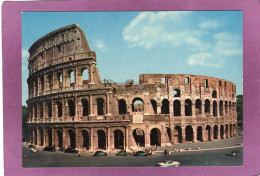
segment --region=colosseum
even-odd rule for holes
[[[29,49],[29,76],[27,80],[29,92],[28,107],[28,114],[29,142],[41,147],[52,146],[59,148],[76,148],[81,151],[88,151],[103,150],[110,151],[119,149],[128,150],[138,147],[171,146],[178,143],[195,142],[202,142],[229,138],[237,135],[236,87],[234,83],[222,79],[204,76],[179,74],[139,74],[139,84],[134,84],[134,81],[129,81],[122,85],[105,80],[101,81],[97,66],[96,53],[91,50],[83,31],[78,25],[74,24],[56,30],[47,34],[36,41]]]

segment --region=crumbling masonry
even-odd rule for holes
[[[29,141],[38,146],[52,146],[65,148],[69,147],[92,151],[100,149],[108,150],[121,149],[129,150],[138,146],[150,147],[155,146],[170,146],[177,143],[192,142],[199,142],[229,138],[237,135],[236,89],[235,84],[225,80],[211,77],[192,75],[158,74],[143,74],[139,76],[139,84],[135,85],[131,81],[123,85],[107,82],[102,83],[96,64],[96,53],[90,49],[84,33],[77,25],[71,25],[56,30],[44,36],[35,42],[30,48],[28,85],[29,89],[28,110]]]

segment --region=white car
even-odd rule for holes
[[[157,163],[158,166],[161,167],[177,167],[181,164],[179,163],[181,162],[173,161],[167,160],[169,161]]]
[[[34,153],[36,153],[36,149],[35,148],[31,148],[30,151]]]

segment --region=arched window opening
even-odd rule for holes
[[[35,129],[34,134],[34,144],[37,145],[37,140],[38,142],[37,138],[38,134],[37,136],[37,129]]]
[[[36,80],[35,83],[36,90],[35,95],[38,95],[38,80]]]
[[[202,134],[202,127],[200,125],[197,129],[197,140],[199,141],[203,141]]]
[[[189,124],[187,127],[186,125],[185,131],[186,137],[186,141],[193,141],[193,130],[191,126]]]
[[[186,99],[185,102],[185,116],[192,116],[192,101],[190,99]]]
[[[173,135],[174,134],[175,143],[182,143],[183,139],[182,141],[183,137],[182,139],[182,130],[180,126],[176,126],[174,129]]]
[[[89,82],[89,74],[88,69],[83,69],[82,72],[82,84],[88,84]]]
[[[223,116],[223,101],[221,100],[219,104],[219,110],[220,116]]]
[[[224,139],[224,126],[222,124],[220,127],[220,135],[221,139]]]
[[[229,114],[231,117],[232,112],[232,108],[231,101],[229,103]]]
[[[59,73],[56,75],[58,76],[59,88],[63,87],[62,86],[62,82],[63,80],[62,75],[63,74]]]
[[[174,103],[174,116],[181,116],[181,104],[180,100],[175,100]]]
[[[104,99],[102,98],[97,98],[97,111],[98,115],[104,115]]]
[[[70,147],[74,149],[76,146],[76,142],[75,137],[76,139],[75,132],[73,130],[69,130],[69,142],[70,140],[69,144],[70,142]]]
[[[233,131],[232,124],[230,124],[230,137],[233,137]]]
[[[142,99],[137,97],[138,98],[134,98],[132,102],[132,112],[143,112],[144,110],[144,104]]]
[[[209,131],[205,134],[207,134],[207,138],[209,142],[211,139],[211,128],[208,124],[206,127],[206,130]]]
[[[44,77],[43,76],[40,78],[41,82],[41,90],[43,93],[44,89]]]
[[[84,149],[89,150],[89,135],[87,131],[86,130],[82,130],[83,142],[83,148],[86,148]]]
[[[62,106],[61,102],[58,101],[57,103],[58,113],[58,117],[62,117]]]
[[[62,136],[62,131],[58,130],[57,132],[58,140],[58,147],[61,148],[62,148],[63,141]]]
[[[169,109],[169,101],[166,99],[165,99],[162,101],[161,114],[170,114]]]
[[[210,112],[210,102],[207,98],[207,100],[205,100],[205,114],[207,115],[208,114],[209,116]]]
[[[40,128],[39,133],[40,131],[40,146],[43,146],[43,137],[44,139],[43,134],[43,128]]]
[[[119,149],[124,149],[124,136],[122,131],[120,130],[115,130],[114,133],[114,148]]]
[[[86,99],[82,99],[81,104],[82,102],[82,107],[83,111],[82,112],[82,116],[88,116],[89,114],[88,105],[88,101]]]
[[[52,147],[52,130],[50,129],[49,128],[47,132],[48,136],[48,141],[47,139],[48,143],[48,146],[51,147]]]
[[[196,110],[195,111],[196,115],[203,113],[201,111],[201,100],[199,99],[197,99],[195,103],[195,106]]]
[[[118,100],[119,107],[118,105],[119,110],[119,114],[121,115],[126,114],[127,109],[126,102],[124,99],[122,99]]]
[[[52,103],[50,102],[47,103],[48,109],[48,117],[51,118],[52,116]]]
[[[70,80],[70,86],[74,86],[75,81],[74,78],[75,80],[74,71],[71,71],[69,72]]]
[[[213,101],[213,116],[217,116],[218,115],[217,112],[217,102],[215,101]]]
[[[40,118],[43,119],[43,103],[40,103]]]
[[[216,124],[214,127],[214,139],[218,139],[218,126]]]
[[[151,103],[153,108],[154,114],[157,114],[157,102],[153,99],[151,99]]]
[[[180,97],[181,95],[180,94],[180,90],[178,89],[174,89],[173,92],[173,97]]]
[[[104,149],[105,151],[106,147],[106,135],[104,131],[103,130],[99,130],[97,131],[98,139],[98,148],[100,149]]]
[[[228,113],[228,103],[229,102],[225,101],[225,113]]]
[[[34,118],[37,119],[37,105],[35,105],[34,108]]]
[[[133,136],[135,140],[137,146],[145,147],[145,134],[143,130],[138,128],[133,131]]]
[[[212,94],[212,98],[217,98],[217,93],[215,89]]]
[[[161,133],[159,129],[157,128],[153,128],[150,133],[150,145],[152,146],[156,145],[157,146],[161,146]]]
[[[75,115],[75,105],[73,100],[69,100],[68,102],[69,106],[69,111],[70,117],[74,117]]]

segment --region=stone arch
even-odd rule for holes
[[[217,112],[217,102],[215,101],[213,101],[213,116],[217,116],[218,115]]]
[[[161,133],[159,129],[157,128],[153,128],[152,130],[151,128],[150,135],[150,145],[152,146],[156,145],[157,146],[161,146]]]
[[[63,112],[62,111],[62,103],[59,101],[56,102],[57,106],[58,117],[62,117]]]
[[[154,114],[157,114],[157,104],[156,100],[152,99],[151,98],[151,102],[153,109]]]
[[[87,100],[86,99],[82,99],[81,101],[82,107],[82,116],[88,116],[89,114],[89,105]]]
[[[98,148],[100,149],[104,149],[105,151],[106,147],[106,134],[103,130],[99,130],[97,131],[98,139]]]
[[[228,103],[229,102],[225,101],[225,111],[226,115],[228,112]]]
[[[175,126],[174,131],[174,139],[176,139],[175,143],[182,143],[183,141],[182,132],[182,128],[179,126]]]
[[[167,99],[163,99],[161,109],[161,114],[170,114],[169,109],[169,100]]]
[[[206,127],[206,131],[208,131],[207,134],[207,140],[210,141],[211,141],[211,128],[208,124]]]
[[[58,147],[61,148],[63,147],[63,135],[61,130],[57,130],[58,143]]]
[[[97,114],[100,115],[104,115],[104,99],[102,98],[98,98],[96,99],[97,103]]]
[[[51,118],[52,116],[52,102],[47,102],[48,112],[48,117]]]
[[[229,101],[229,113],[230,117],[232,113],[232,108],[231,101]]]
[[[69,73],[69,76],[70,86],[74,86],[75,82],[75,75],[73,70],[71,70],[67,73]]]
[[[132,112],[144,112],[144,102],[141,98],[137,97],[133,99],[132,102]]]
[[[192,126],[188,125],[187,127],[186,125],[185,132],[185,136],[186,136],[185,140],[188,141],[193,141],[194,137],[193,133],[193,129]]]
[[[43,132],[43,128],[39,128],[40,138],[40,144],[38,145],[43,146],[44,142],[43,144],[44,139]]]
[[[68,100],[69,112],[70,117],[74,117],[75,115],[75,104],[73,100]]]
[[[145,134],[143,130],[139,128],[136,128],[133,132],[133,136],[137,145],[144,147],[145,147]]]
[[[185,102],[185,116],[192,116],[192,101],[190,99],[186,99]]]
[[[89,150],[90,142],[89,134],[87,130],[82,130],[83,144],[83,148],[86,148],[84,149]]]
[[[120,130],[115,130],[114,133],[114,148],[119,149],[124,149],[124,135],[122,131]]]
[[[82,84],[88,84],[89,82],[89,72],[87,68],[83,68],[81,72],[82,78]]]
[[[212,94],[212,98],[217,98],[217,91],[215,89]]]
[[[214,127],[214,139],[218,139],[218,126],[216,124]]]
[[[127,113],[127,108],[126,101],[124,99],[120,99],[119,101],[118,99],[118,106],[119,114],[122,115]]]
[[[47,139],[48,145],[46,146],[51,147],[52,147],[53,143],[52,145],[52,129],[48,129],[47,131],[48,141]]]
[[[228,124],[226,124],[225,129],[226,138],[228,138],[229,137],[228,132],[228,127],[229,129]]]
[[[181,96],[180,89],[174,89],[173,92],[173,97],[180,97]]]
[[[63,81],[63,77],[62,73],[58,72],[57,74],[58,82],[58,87],[61,88],[62,86]]]
[[[173,102],[174,106],[174,116],[181,116],[181,104],[180,100],[174,100],[174,104]]]
[[[224,139],[224,126],[222,124],[220,127],[220,138],[223,139]]]
[[[197,115],[202,113],[201,109],[202,110],[201,108],[202,104],[200,99],[197,99],[195,103],[196,112],[195,110],[196,114]]]
[[[210,102],[207,98],[205,101],[205,114],[209,114],[208,115],[210,114]]]
[[[74,131],[72,130],[68,130],[69,138],[69,144],[71,148],[75,148],[76,146],[76,135]]]
[[[224,101],[220,100],[219,105],[219,112],[220,116],[223,116],[223,102]]]
[[[203,135],[202,128],[201,126],[200,126],[198,127],[197,128],[197,141],[203,141],[203,136],[202,133]]]

